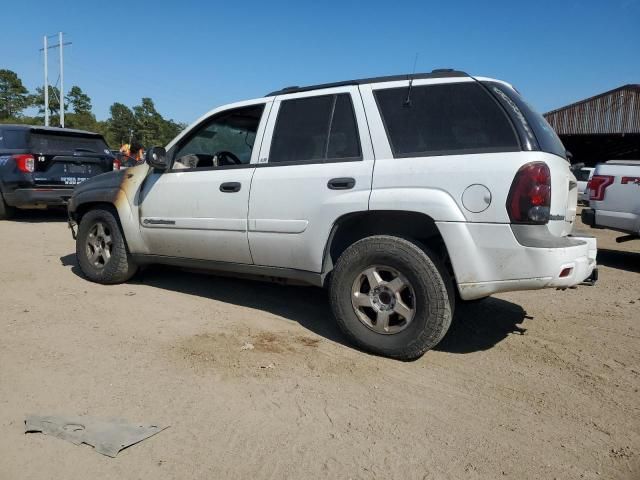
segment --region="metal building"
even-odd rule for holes
[[[629,84],[620,87],[549,112],[543,115],[559,135],[565,146],[573,155],[572,163],[584,162],[587,166],[611,159],[640,159],[640,84]]]

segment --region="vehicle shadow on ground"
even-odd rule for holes
[[[597,264],[636,273],[640,273],[640,253],[634,252],[616,250],[606,249],[598,249],[597,258]]]
[[[459,303],[456,307],[454,319],[448,332],[440,343],[436,346],[434,350],[460,354],[488,350],[512,334],[525,335],[526,329],[518,325],[523,323],[525,319],[532,319],[520,305],[501,299],[490,297],[479,301],[467,303]]]
[[[13,217],[9,221],[21,223],[42,223],[67,221],[67,214],[65,208],[62,207],[58,208],[52,208],[40,210],[35,209],[33,210],[25,210],[17,209]]]
[[[286,319],[294,321],[310,331],[334,342],[353,348],[353,346],[340,331],[332,314],[325,290],[313,287],[285,285],[252,280],[198,273],[162,266],[151,266],[137,274],[129,283],[146,285],[158,288],[211,299],[231,304],[268,312]],[[512,333],[523,334],[525,330],[518,326],[526,317],[526,312],[519,306],[501,299],[489,298],[483,301],[458,306],[451,328],[436,350],[454,353],[468,353],[489,349]],[[70,254],[60,258],[62,265],[70,267],[73,273],[82,277],[75,255]]]

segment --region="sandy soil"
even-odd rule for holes
[[[334,326],[324,291],[195,274],[167,268],[150,268],[129,284],[108,287],[89,283],[80,276],[74,256],[74,244],[61,215],[32,212],[0,227],[0,479],[205,478],[327,478],[474,479],[478,478],[551,479],[640,479],[640,241],[616,245],[613,232],[599,231],[601,276],[598,286],[566,291],[522,292],[504,295],[458,309],[453,328],[438,348],[416,362],[404,363],[368,355],[349,346]],[[121,418],[170,424],[171,428],[120,453],[115,460],[100,455],[87,446],[77,446],[42,434],[23,434],[25,414],[63,414]],[[254,350],[241,350],[246,341],[254,344]]]

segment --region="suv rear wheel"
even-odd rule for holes
[[[446,333],[452,320],[454,295],[452,282],[441,261],[427,249],[403,238],[388,236],[373,236],[361,240],[350,246],[340,257],[333,272],[330,287],[330,300],[334,314],[341,329],[355,344],[370,352],[403,360],[411,360],[419,357],[438,343]]]
[[[15,212],[15,208],[10,206],[6,204],[6,203],[1,193],[0,196],[0,220],[9,219],[10,219],[14,216]]]
[[[106,209],[95,209],[86,213],[81,219],[76,242],[76,253],[81,270],[89,280],[104,284],[113,284],[125,282],[131,278],[137,271],[137,266],[133,264],[127,251],[123,235],[118,222],[113,212]]]

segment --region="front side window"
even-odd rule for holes
[[[249,164],[258,128],[264,109],[264,104],[230,110],[220,113],[202,123],[180,144],[174,156],[173,169],[224,167],[225,166]]]
[[[349,94],[337,94],[286,100],[281,102],[273,137],[269,159],[270,163],[288,162],[333,161],[362,158],[357,126],[352,102]]]
[[[407,157],[509,151],[520,151],[519,143],[510,121],[495,100],[479,85],[474,82],[455,83],[376,90],[375,95],[395,157]]]

